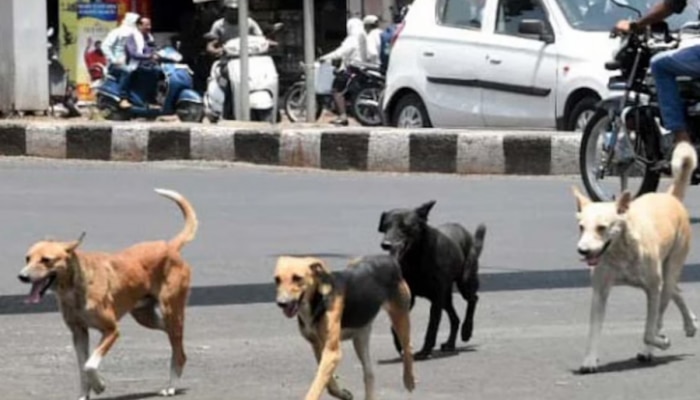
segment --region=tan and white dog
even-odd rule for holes
[[[138,243],[117,253],[82,252],[77,250],[84,236],[74,242],[41,241],[34,244],[27,253],[25,266],[18,276],[21,281],[32,285],[28,303],[38,303],[49,288],[56,292],[59,306],[65,322],[72,333],[74,346],[77,355],[80,379],[80,400],[89,400],[91,391],[98,394],[105,390],[105,385],[98,373],[99,364],[119,337],[118,321],[128,312],[143,327],[165,331],[168,335],[172,350],[169,385],[159,393],[164,396],[175,395],[174,383],[181,376],[186,360],[183,345],[183,335],[185,310],[189,292],[191,272],[190,266],[182,259],[180,252],[184,245],[194,239],[198,225],[196,214],[188,200],[174,191],[156,189],[157,193],[176,202],[185,217],[185,225],[181,232],[169,241],[159,241]],[[88,359],[89,343],[89,328],[98,330],[102,335],[100,343]]]
[[[585,373],[596,372],[598,367],[598,348],[608,295],[613,285],[622,284],[640,288],[646,292],[647,300],[646,324],[643,339],[644,347],[637,357],[640,362],[651,361],[653,349],[668,349],[671,341],[661,333],[663,315],[670,301],[674,302],[682,313],[686,336],[693,337],[697,329],[696,317],[687,306],[677,285],[690,248],[691,230],[688,212],[682,202],[692,174],[697,165],[697,154],[691,144],[679,143],[674,151],[672,161],[673,183],[666,193],[649,193],[632,200],[629,192],[625,192],[616,202],[593,202],[574,187],[574,194],[577,201],[578,211],[577,217],[581,233],[577,249],[591,269],[593,292],[587,350],[580,372]]]

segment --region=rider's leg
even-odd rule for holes
[[[348,123],[345,98],[344,99],[344,94],[348,84],[349,78],[346,71],[340,71],[336,76],[333,82],[332,91],[333,96],[337,109],[339,117],[334,121],[334,124],[341,125],[347,125]]]
[[[120,66],[116,68],[119,74],[118,77],[118,87],[120,99],[119,107],[123,108],[128,108],[132,106],[128,99],[128,88],[131,75],[131,71],[125,67]]]
[[[690,142],[690,136],[686,128],[685,111],[676,80],[678,76],[700,77],[700,46],[692,46],[686,48],[660,53],[654,56],[651,61],[651,70],[657,87],[659,106],[665,128],[674,134],[675,142],[685,141]]]

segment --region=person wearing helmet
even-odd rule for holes
[[[339,117],[333,123],[337,125],[348,125],[348,121],[344,94],[348,86],[350,75],[348,68],[354,64],[367,62],[367,40],[362,21],[355,17],[348,20],[346,28],[348,34],[339,47],[331,52],[320,57],[320,61],[323,62],[341,59],[342,63],[340,68],[336,73],[332,86],[332,93],[338,112]]]
[[[214,22],[208,35],[207,36],[213,38],[207,45],[207,52],[217,57],[223,55],[223,44],[229,40],[234,39],[239,37],[238,5],[238,0],[227,0],[224,5],[224,10],[223,17]],[[258,23],[251,18],[248,19],[249,31],[249,35],[258,36],[264,36],[263,32]]]
[[[379,65],[380,61],[381,39],[382,30],[379,28],[380,22],[378,17],[374,15],[367,15],[363,20],[365,31],[367,35],[367,54],[368,58],[367,62],[372,64]]]

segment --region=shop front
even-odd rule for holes
[[[202,36],[210,29],[212,23],[221,16],[221,0],[198,1],[188,0],[47,0],[47,12],[48,22],[58,34],[54,39],[60,50],[61,60],[70,72],[70,77],[78,84],[80,97],[85,100],[91,100],[89,85],[91,80],[90,66],[104,62],[98,49],[100,42],[112,28],[116,27],[125,13],[131,11],[151,18],[154,36],[160,46],[178,41],[185,60],[195,73],[196,90],[203,92],[212,60],[205,52],[206,43]],[[296,78],[301,71],[300,62],[304,60],[303,45],[303,0],[249,0],[250,16],[258,22],[264,30],[277,22],[284,22],[285,28],[276,38],[281,45],[274,49],[272,54],[280,75],[280,87],[284,88]],[[315,0],[315,25],[316,43],[319,52],[326,52],[337,46],[345,38],[345,21],[349,15],[376,14],[388,20],[390,13],[390,7],[395,0]]]

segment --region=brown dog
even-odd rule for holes
[[[410,391],[414,390],[413,359],[410,341],[410,322],[409,318],[410,290],[402,277],[399,265],[393,257],[386,255],[364,257],[353,262],[345,270],[330,272],[321,260],[313,258],[279,257],[276,268],[275,281],[277,288],[277,303],[289,319],[297,315],[301,335],[311,344],[319,366],[314,380],[306,396],[305,400],[318,400],[326,387],[333,397],[345,400],[354,398],[349,391],[340,387],[333,374],[341,359],[341,341],[351,339],[363,369],[366,400],[374,400],[374,378],[369,353],[369,342],[372,323],[382,306],[387,312],[403,348],[403,379],[405,388]]]
[[[80,400],[89,400],[91,390],[98,395],[105,390],[105,385],[98,373],[100,362],[119,337],[118,321],[129,312],[139,324],[151,329],[162,330],[168,334],[172,349],[170,380],[168,386],[159,393],[164,396],[175,395],[174,381],[181,376],[186,360],[183,345],[184,314],[189,292],[191,271],[189,265],[182,259],[180,252],[184,244],[194,239],[198,225],[196,214],[190,203],[181,195],[173,191],[156,189],[157,193],[176,202],[184,214],[185,222],[184,229],[170,241],[145,242],[137,244],[114,254],[77,251],[85,233],[75,242],[40,241],[31,247],[26,257],[26,265],[18,276],[21,281],[32,285],[28,302],[38,303],[49,288],[56,292],[59,306],[65,322],[71,331],[79,365],[81,389]],[[89,340],[88,328],[96,329],[103,335],[99,344],[88,360]]]

